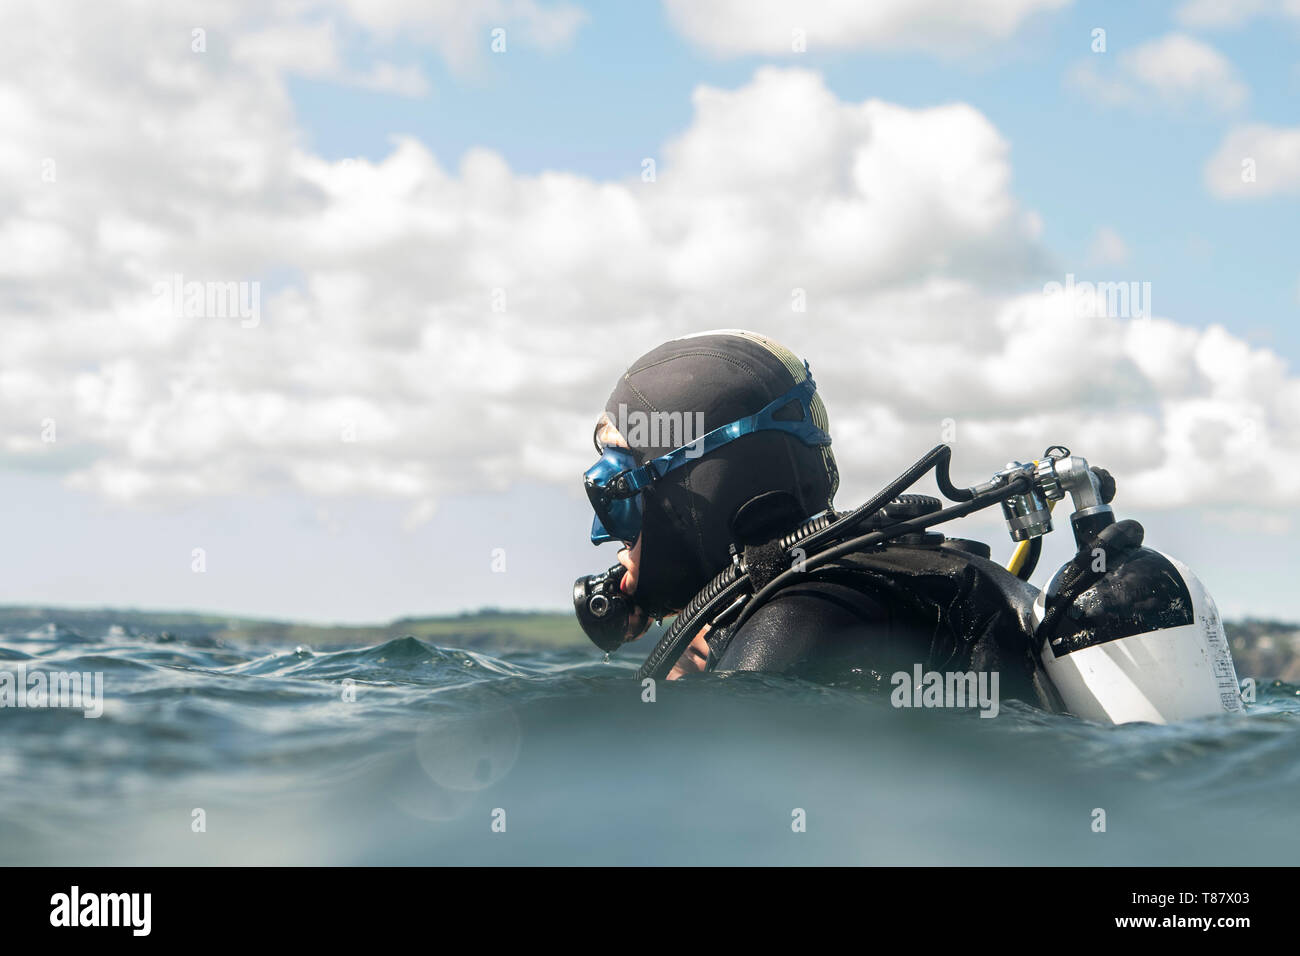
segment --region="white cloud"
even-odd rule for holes
[[[408,41],[431,45],[455,70],[469,70],[489,48],[492,30],[505,30],[506,52],[519,46],[555,51],[568,47],[587,18],[585,11],[573,4],[561,2],[543,3],[536,0],[330,0],[327,5],[341,10],[364,29],[382,39],[402,38]]]
[[[976,477],[1058,441],[1115,470],[1134,504],[1299,502],[1300,386],[1277,357],[1215,328],[1200,332],[1169,321],[1078,317],[1063,297],[1013,291],[1041,287],[1048,257],[1034,216],[1013,197],[1007,144],[986,117],[966,104],[914,110],[878,101],[842,102],[810,71],[763,69],[739,89],[698,88],[692,122],[661,151],[657,181],[602,181],[563,172],[517,175],[498,154],[476,149],[449,167],[415,139],[398,139],[382,161],[327,161],[306,148],[275,69],[252,70],[217,50],[198,57],[187,48],[192,10],[115,19],[115,44],[88,43],[104,26],[77,13],[43,27],[69,44],[59,56],[18,41],[12,24],[0,23],[0,52],[11,66],[0,86],[0,242],[17,253],[0,288],[0,461],[64,475],[75,485],[123,500],[247,493],[287,487],[313,495],[360,494],[408,501],[416,520],[447,494],[535,478],[571,486],[590,452],[590,426],[622,364],[671,335],[730,325],[764,330],[809,357],[827,399],[850,501],[936,441],[943,418],[958,420],[959,473]],[[247,329],[232,317],[177,318],[153,289],[179,273],[188,281],[261,281],[261,324]],[[790,311],[793,288],[807,290],[808,312]],[[42,420],[58,422],[54,446],[39,441]],[[41,180],[43,158],[57,159],[56,181]],[[209,27],[240,33],[235,21]]]
[[[1235,28],[1261,17],[1279,17],[1300,20],[1300,0],[1189,0],[1175,12],[1175,19],[1186,26],[1196,28]]]
[[[682,34],[695,43],[719,55],[792,54],[794,31],[803,31],[808,49],[915,49],[940,52],[966,51],[1013,36],[1034,14],[1066,8],[1072,0],[874,0],[868,3],[833,0],[664,0],[670,20]]]
[[[328,19],[312,23],[280,23],[238,36],[232,44],[232,56],[235,61],[251,68],[328,80],[372,90],[408,96],[422,96],[430,90],[428,80],[417,65],[398,66],[382,60],[370,65],[368,69],[352,69],[347,66],[334,22]]]
[[[1239,108],[1248,98],[1250,92],[1232,64],[1210,45],[1185,34],[1172,33],[1116,55],[1113,62],[1109,55],[1093,55],[1079,62],[1067,75],[1067,83],[1098,102],[1129,106],[1145,106],[1153,104],[1183,109],[1205,106],[1217,110],[1229,111]]]
[[[1213,194],[1222,198],[1260,198],[1278,195],[1300,195],[1300,127],[1275,127],[1262,124],[1252,124],[1231,130],[1215,153],[1206,163],[1204,176],[1207,187]]]
[[[1128,258],[1129,252],[1128,247],[1123,238],[1111,227],[1102,227],[1096,232],[1090,245],[1088,256],[1090,262],[1097,265],[1118,265],[1124,263]]]
[[[348,60],[361,58],[367,43],[352,42],[361,52],[349,49],[349,38],[358,33],[373,43],[401,39],[405,44],[432,49],[456,72],[474,71],[488,53],[495,29],[503,31],[506,52],[524,47],[553,52],[568,48],[587,19],[585,11],[572,3],[531,0],[305,0],[279,11],[299,18],[281,17],[271,22],[259,22],[259,4],[248,0],[230,7],[240,26],[231,35],[232,57],[244,65],[317,78],[405,96],[422,96],[429,90],[428,80],[416,64],[395,64],[380,59],[359,67]],[[192,22],[208,24],[213,19],[201,5],[193,5]],[[219,33],[214,39],[214,49],[222,38]]]

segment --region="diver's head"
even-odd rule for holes
[[[754,333],[728,330],[702,333],[667,342],[633,362],[610,395],[594,435],[601,458],[584,476],[595,514],[592,542],[623,541],[620,562],[630,570],[622,587],[653,617],[678,610],[730,561],[730,546],[764,542],[831,506],[838,482],[824,408],[804,362],[780,345]]]

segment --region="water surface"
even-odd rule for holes
[[[1250,713],[1166,726],[1104,727],[1008,701],[994,720],[970,712],[894,710],[885,696],[753,673],[660,684],[652,704],[632,677],[643,650],[605,663],[595,650],[504,652],[497,657],[400,638],[377,646],[335,651],[231,645],[211,638],[140,634],[107,624],[91,634],[53,626],[0,634],[0,669],[101,672],[106,683],[103,716],[89,720],[76,710],[0,708],[0,864],[477,864],[516,863],[965,864],[1288,864],[1300,859],[1300,687],[1262,680]],[[1105,811],[1106,832],[1093,832],[1097,809]]]

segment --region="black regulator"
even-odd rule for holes
[[[582,629],[597,647],[608,653],[618,649],[628,637],[635,608],[633,603],[620,588],[626,569],[619,563],[600,573],[579,578],[575,581],[573,596],[575,611]]]

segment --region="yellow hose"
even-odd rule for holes
[[[1007,565],[1007,570],[1012,574],[1018,577],[1023,566],[1027,558],[1031,544],[1031,540],[1026,539],[1018,543]]]

